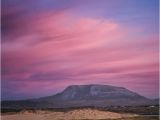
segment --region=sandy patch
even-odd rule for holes
[[[57,112],[41,111],[40,110],[34,111],[23,111],[19,113],[11,115],[2,115],[2,119],[0,120],[62,120],[85,119],[115,119],[119,118],[134,117],[138,115],[132,114],[122,114],[113,112],[103,111],[96,110],[90,109],[82,109],[80,110],[74,110],[66,112]]]

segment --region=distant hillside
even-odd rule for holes
[[[153,100],[156,105],[157,103],[157,106],[160,102],[159,98]]]
[[[92,84],[94,85],[72,85],[68,87],[63,91],[62,92],[52,96],[44,97],[37,99],[24,100],[16,101],[3,101],[2,104],[2,108],[59,108],[74,107],[78,107],[93,106],[98,107],[117,106],[129,106],[146,105],[150,105],[154,104],[154,101],[144,97],[140,95],[125,88],[121,87],[112,86],[108,85],[96,85]]]

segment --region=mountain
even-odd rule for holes
[[[117,106],[127,106],[144,105],[148,105],[153,104],[153,101],[140,95],[125,88],[121,87],[112,86],[108,85],[97,85],[94,84],[90,85],[72,85],[68,87],[63,91],[62,92],[55,95],[49,96],[36,99],[25,100],[15,101],[3,101],[1,107],[4,108],[59,108],[74,107],[78,107],[93,106],[98,107]]]
[[[154,99],[153,98],[154,104],[158,105],[160,103],[160,99],[158,98]]]

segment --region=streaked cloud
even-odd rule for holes
[[[15,11],[8,10],[2,17],[7,20],[4,24],[2,46],[2,96],[5,99],[15,99],[31,97],[36,97],[53,94],[61,90],[65,87],[72,84],[108,84],[122,86],[137,92],[148,97],[154,97],[158,96],[158,53],[158,38],[156,33],[147,34],[145,27],[139,26],[134,26],[127,24],[125,25],[120,22],[105,18],[97,18],[89,16],[78,16],[71,10],[47,10],[36,13],[36,15],[28,15],[20,14],[19,11],[23,12],[23,10],[18,10],[14,9]]]

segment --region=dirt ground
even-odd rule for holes
[[[135,117],[138,115],[132,114],[123,114],[111,112],[106,111],[102,111],[90,109],[84,109],[80,110],[74,110],[66,112],[58,112],[42,111],[38,110],[34,112],[32,111],[21,111],[20,113],[12,114],[4,114],[1,116],[1,120],[73,120],[88,119],[92,120],[101,119],[113,119],[126,118]]]

